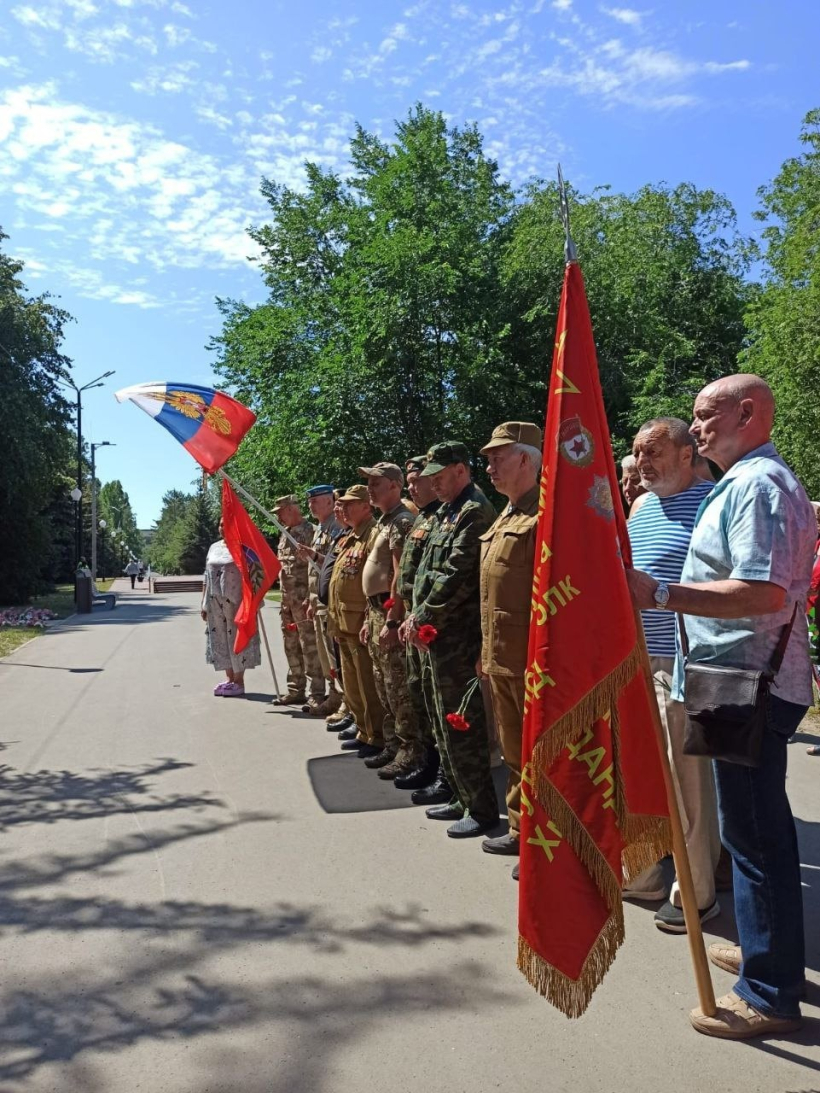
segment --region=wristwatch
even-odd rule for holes
[[[387,629],[391,630],[395,630],[399,628],[400,624],[397,620],[387,620],[385,624]]]
[[[657,608],[662,609],[668,609],[668,604],[670,596],[670,591],[668,586],[664,581],[659,581],[654,592],[654,598]]]

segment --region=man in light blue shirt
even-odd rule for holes
[[[692,429],[700,453],[726,472],[700,509],[680,582],[661,589],[658,580],[637,569],[627,573],[637,607],[661,606],[683,614],[690,647],[689,660],[766,670],[784,627],[795,618],[782,666],[770,695],[760,765],[754,769],[720,760],[714,762],[722,840],[732,856],[739,947],[710,945],[711,961],[739,975],[734,991],[717,1001],[717,1013],[710,1017],[695,1009],[690,1016],[694,1027],[704,1034],[736,1039],[787,1033],[799,1028],[805,965],[801,879],[795,827],[785,788],[787,743],[812,703],[805,609],[815,535],[813,513],[804,489],[770,443],[775,401],[766,382],[754,375],[735,375],[706,386],[696,397]]]

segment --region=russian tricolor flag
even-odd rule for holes
[[[208,473],[214,474],[234,454],[243,438],[257,419],[255,414],[233,398],[216,390],[184,383],[156,382],[137,385],[120,390],[114,395],[119,402],[132,401],[167,429]]]

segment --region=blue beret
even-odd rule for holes
[[[307,491],[307,497],[310,498],[328,494],[334,494],[333,486],[328,484],[322,484],[309,488]]]

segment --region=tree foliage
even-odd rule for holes
[[[753,296],[746,317],[749,333],[749,346],[743,357],[744,369],[762,374],[774,388],[777,400],[775,438],[782,455],[797,472],[812,497],[820,498],[820,460],[818,450],[820,431],[820,239],[820,108],[806,114],[800,138],[806,151],[786,161],[772,183],[759,191],[762,207],[756,215],[767,224],[762,234],[765,247],[766,279],[761,291]]]
[[[194,494],[188,494],[175,490],[168,491],[163,498],[162,510],[147,551],[149,561],[154,570],[168,575],[197,574],[203,571],[208,548],[218,537],[219,507],[217,489],[200,487]]]
[[[258,413],[259,421],[236,459],[244,482],[267,498],[328,479],[344,485],[357,478],[357,466],[378,459],[401,460],[446,437],[459,438],[476,452],[497,423],[508,418],[543,421],[563,263],[563,239],[555,185],[534,186],[517,199],[486,154],[477,128],[448,129],[442,115],[419,106],[401,123],[391,145],[358,127],[350,144],[351,174],[344,180],[309,163],[304,194],[265,179],[262,189],[270,205],[271,221],[250,233],[262,249],[261,268],[269,295],[260,307],[220,300],[225,326],[210,345],[218,354],[217,370]],[[703,383],[735,369],[744,334],[748,245],[737,233],[733,209],[721,195],[686,185],[645,187],[631,196],[600,190],[573,198],[573,226],[588,286],[609,416],[617,447],[625,447],[646,417],[661,413],[690,414],[693,396]]]
[[[48,295],[29,297],[22,281],[23,264],[0,252],[0,434],[4,441],[0,473],[0,603],[22,602],[65,568],[69,553],[67,531],[71,523],[69,418],[70,408],[59,391],[58,381],[66,375],[70,363],[60,350],[67,313],[50,303]],[[8,237],[0,231],[0,242]]]

